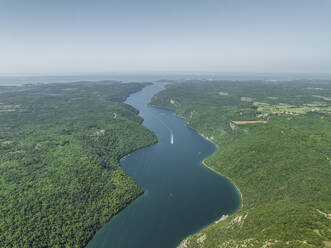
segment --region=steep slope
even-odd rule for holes
[[[66,84],[57,84],[4,88],[0,96],[0,241],[1,247],[84,247],[97,230],[129,203],[143,193],[143,189],[124,173],[118,162],[120,158],[137,149],[157,142],[154,134],[140,125],[142,120],[134,108],[123,103],[127,96],[143,88],[147,84],[124,84],[105,81],[103,82],[82,82]]]
[[[243,205],[237,213],[213,224],[184,240],[179,247],[319,247],[330,246],[331,234],[331,221],[327,214],[331,212],[331,192],[330,188],[331,168],[331,113],[330,109],[331,81],[316,82],[308,81],[276,82],[253,81],[247,82],[222,81],[218,82],[202,81],[187,81],[173,83],[153,98],[152,104],[172,109],[187,120],[187,124],[219,146],[219,150],[204,162],[208,167],[232,180],[243,194]]]

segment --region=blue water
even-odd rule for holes
[[[136,151],[121,161],[121,165],[125,172],[144,188],[145,193],[131,204],[101,229],[97,233],[87,247],[92,248],[110,247],[115,248],[167,248],[176,247],[180,241],[190,234],[213,222],[225,214],[232,214],[240,205],[240,197],[234,186],[226,179],[213,172],[202,165],[202,160],[215,152],[216,148],[213,144],[203,138],[195,131],[185,126],[185,121],[177,117],[170,111],[153,107],[147,105],[153,95],[163,89],[163,85],[159,84],[147,87],[141,91],[130,96],[126,102],[139,110],[141,115],[144,119],[143,125],[154,132],[158,138],[158,144]],[[173,133],[173,145],[170,139]]]

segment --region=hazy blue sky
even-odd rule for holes
[[[81,74],[140,72],[144,73],[163,72],[331,72],[331,0],[177,0],[120,0],[116,1],[108,0],[0,0],[0,73]]]

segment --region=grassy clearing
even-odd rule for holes
[[[247,97],[241,97],[240,100],[244,102],[252,102],[255,100],[253,98]]]
[[[324,100],[327,101],[331,101],[331,97],[322,96],[318,95],[313,95],[313,97],[319,98]]]
[[[261,120],[258,120],[254,121],[233,121],[231,122],[237,125],[241,125],[252,124],[265,124],[268,122],[266,121]]]
[[[229,94],[230,93],[220,91],[219,94],[221,96],[228,96]]]

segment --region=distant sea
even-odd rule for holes
[[[16,76],[0,75],[0,86],[17,86],[27,84],[54,83],[64,83],[80,81],[88,81],[111,80],[126,82],[151,82],[164,79],[171,80],[188,80],[192,79],[199,80],[197,79],[212,80],[283,80],[312,79],[326,79],[331,80],[331,74],[323,74],[285,73],[209,73],[211,74],[203,73],[198,73],[194,74],[133,74],[121,75],[117,74],[109,75],[86,75],[64,76]]]

